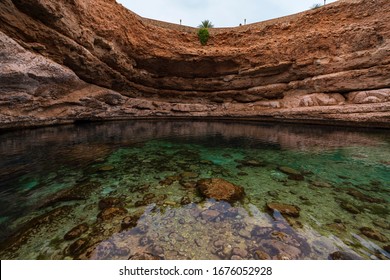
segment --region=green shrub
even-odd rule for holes
[[[200,28],[213,28],[214,26],[210,20],[205,20],[201,22],[201,24],[197,27]]]
[[[199,29],[198,33],[198,37],[202,45],[206,45],[210,36],[209,33],[209,32],[207,28],[203,28]]]

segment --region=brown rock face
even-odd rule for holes
[[[245,193],[242,187],[233,184],[223,179],[215,178],[211,179],[203,179],[198,181],[197,186],[199,191],[204,197],[209,198],[213,198],[213,199],[226,201],[231,203],[241,199]]]
[[[173,117],[202,117],[247,118],[293,122],[340,124],[385,127],[390,127],[390,7],[387,0],[340,0],[321,8],[282,18],[235,28],[211,29],[211,37],[207,46],[201,46],[196,35],[196,29],[141,18],[112,0],[79,0],[65,1],[43,0],[1,0],[0,5],[0,111],[0,128],[73,122],[79,120]]]

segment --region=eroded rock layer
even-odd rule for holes
[[[193,117],[246,118],[312,123],[344,124],[365,126],[390,127],[390,7],[387,0],[342,0],[318,9],[279,19],[235,28],[211,29],[211,38],[207,46],[200,46],[195,29],[144,19],[127,10],[113,0],[1,0],[0,5],[0,122],[1,128],[71,122],[79,120],[95,120],[161,117]]]

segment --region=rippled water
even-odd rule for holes
[[[361,130],[340,128],[224,122],[147,121],[96,123],[0,133],[0,259],[268,259],[390,259],[390,135],[388,130]],[[221,178],[245,189],[245,197],[234,203],[203,198],[198,191],[199,179]],[[272,202],[293,209],[295,213],[273,210]]]

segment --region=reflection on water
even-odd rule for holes
[[[5,259],[336,259],[390,259],[390,137],[388,131],[284,125],[270,125],[250,123],[167,121],[135,121],[129,122],[96,123],[0,133],[0,258]],[[234,184],[245,191],[245,196],[236,203],[204,197],[199,190],[201,179],[220,178],[229,185]],[[215,186],[219,192],[230,192]]]

